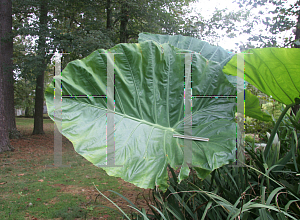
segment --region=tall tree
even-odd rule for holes
[[[66,7],[62,8],[58,7],[54,8],[51,1],[52,7],[50,12],[53,13],[53,18],[51,22],[51,37],[53,40],[53,47],[60,51],[64,51],[70,54],[63,56],[62,61],[62,67],[65,67],[66,63],[79,58],[85,57],[95,50],[101,48],[107,49],[114,46],[112,39],[116,35],[111,25],[113,24],[106,20],[106,15],[109,16],[109,13],[105,13],[106,8],[112,8],[108,2],[100,1],[91,1],[87,3],[81,0],[64,0],[63,3]]]
[[[180,34],[189,35],[189,32],[183,31],[186,19],[185,19],[184,15],[190,11],[185,7],[195,0],[167,0],[163,1],[151,0],[119,0],[114,2],[113,7],[114,9],[112,17],[114,18],[113,21],[114,26],[118,26],[119,41],[120,43],[133,42],[137,41],[138,34],[142,32],[151,32],[165,34]]]
[[[298,16],[297,21],[295,34],[295,38],[294,47],[296,48],[300,48],[300,10],[298,10]],[[300,1],[298,1],[298,5],[300,8]]]
[[[49,32],[48,27],[48,1],[44,0],[40,0],[39,3],[39,30],[38,34],[39,40],[38,38],[37,62],[37,68],[35,69],[36,73],[35,107],[34,120],[34,127],[33,134],[44,134],[43,127],[43,116],[44,96],[44,75],[47,67],[47,63],[45,58],[46,56],[46,49],[47,47],[46,42],[46,38],[49,34],[47,33]]]
[[[185,29],[192,28],[189,33],[194,37],[196,37],[208,42],[212,45],[216,45],[225,38],[233,38],[239,36],[242,32],[241,23],[244,23],[249,17],[250,12],[246,10],[241,10],[231,11],[226,8],[224,9],[217,9],[217,7],[209,17],[204,17],[199,13],[191,17],[188,21],[190,24],[185,26]]]
[[[127,43],[128,38],[127,27],[129,19],[129,5],[127,1],[128,0],[121,0],[121,4],[120,21],[120,43]]]
[[[2,41],[5,45],[5,51],[4,49],[5,56],[0,60],[2,61],[4,90],[4,96],[5,106],[4,104],[6,118],[7,122],[7,128],[11,139],[12,138],[19,138],[21,134],[17,131],[15,119],[14,98],[14,88],[13,65],[12,59],[13,55],[13,41],[12,26],[12,22],[11,1],[6,1],[4,2],[5,6],[9,2],[10,6],[10,12],[9,10],[10,15],[10,19],[5,21],[4,19],[3,21],[3,25],[7,25],[7,29],[8,28],[10,27],[10,31],[5,33],[7,34],[3,36]],[[5,23],[8,22],[10,23]]]
[[[49,9],[49,0],[40,0],[36,1],[26,0],[13,0],[13,11],[15,20],[17,20],[14,25],[15,35],[21,35],[24,39],[28,38],[35,39],[36,45],[30,45],[31,48],[25,48],[25,54],[21,55],[23,59],[14,59],[19,62],[17,67],[21,67],[21,78],[31,81],[35,80],[35,91],[34,114],[34,125],[33,134],[44,134],[43,127],[43,117],[44,95],[44,77],[50,56],[46,56],[46,52],[50,52],[50,45],[53,39],[49,38],[49,24],[51,19],[48,15]],[[29,62],[24,63],[24,59]],[[56,3],[58,1],[51,1]]]
[[[9,136],[9,134],[7,128],[7,123],[5,115],[4,102],[3,80],[3,78],[2,69],[0,66],[0,152],[7,151],[12,149],[10,145]],[[2,11],[0,8],[0,17],[2,20]],[[3,0],[0,1],[0,6],[2,6],[2,4]],[[0,50],[0,55],[1,53],[1,51],[2,47]],[[0,40],[1,38],[1,33],[0,35]],[[0,57],[1,59],[1,54]]]
[[[12,5],[11,0],[0,0],[0,152],[6,151],[12,149],[10,145],[9,138],[9,134],[8,130],[9,126],[7,118],[7,113],[5,109],[6,104],[5,97],[7,94],[6,86],[5,86],[7,78],[5,75],[9,75],[12,70],[11,67],[12,49],[12,44],[10,38],[11,38],[12,24]]]
[[[287,1],[277,0],[237,0],[238,3],[243,10],[254,11],[258,11],[259,15],[252,14],[252,19],[248,19],[248,23],[244,25],[244,33],[252,34],[248,40],[247,45],[243,48],[264,47],[294,47],[295,38],[298,29],[297,20],[300,10],[300,1],[298,0],[292,4],[288,4]],[[285,37],[279,36],[285,32]]]
[[[91,15],[92,13],[96,14],[97,5],[100,1],[96,2],[92,1],[88,4],[81,0],[65,0],[61,1],[57,0],[47,1],[40,0],[36,1],[26,0],[13,0],[13,10],[14,14],[16,35],[21,35],[25,38],[30,37],[35,39],[36,45],[29,49],[25,48],[25,53],[22,59],[31,61],[25,63],[20,59],[18,60],[22,78],[31,81],[35,79],[36,86],[35,91],[34,128],[32,134],[43,134],[43,115],[44,93],[44,82],[45,72],[49,63],[49,54],[46,58],[46,52],[58,50],[68,52],[74,52],[71,50],[80,50],[79,54],[84,52],[83,56],[87,55],[97,48],[92,47],[96,43],[105,38],[101,36],[94,37],[99,33],[95,33],[90,29],[82,29],[78,23],[78,17]],[[87,21],[86,26],[93,25],[99,28],[99,23],[92,16]],[[80,31],[75,31],[74,36],[69,33],[74,30],[81,29]],[[73,57],[70,61],[79,57],[77,52],[77,56]],[[68,5],[75,6],[69,9]],[[61,5],[68,7],[62,9]],[[84,35],[85,39],[80,36]],[[66,45],[66,42],[71,44]]]
[[[106,24],[106,28],[110,30],[112,27],[112,13],[111,0],[107,0],[106,5],[106,15],[107,17],[106,22],[107,20]]]

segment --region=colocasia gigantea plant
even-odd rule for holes
[[[237,71],[236,66],[236,57],[219,47],[212,46],[205,42],[191,37],[144,34],[140,34],[139,44],[120,44],[108,50],[99,49],[84,59],[70,62],[62,72],[62,115],[54,117],[55,108],[54,103],[54,80],[45,93],[49,116],[55,121],[61,120],[62,128],[60,132],[72,142],[76,151],[97,166],[101,166],[109,175],[119,177],[142,188],[159,188],[165,191],[168,187],[167,181],[168,177],[167,166],[175,168],[182,165],[179,177],[179,181],[188,177],[190,170],[185,164],[184,157],[185,140],[172,136],[185,134],[186,123],[190,124],[192,136],[209,138],[209,141],[192,141],[192,165],[199,178],[203,179],[214,170],[235,160],[236,148],[236,125],[235,121],[236,103],[236,76],[228,76],[223,73],[235,75]],[[245,79],[262,91],[276,99],[290,106],[295,104],[300,91],[299,72],[299,51],[286,49],[268,48],[264,50],[252,50],[253,54],[245,57],[245,68],[251,70]],[[107,160],[107,113],[112,109],[108,109],[107,84],[107,62],[113,62],[114,66],[114,156],[115,167],[105,167]],[[185,109],[191,106],[185,106],[185,78],[186,62],[184,53],[191,53],[192,114],[188,121],[185,117]],[[270,116],[261,111],[257,98],[250,93],[246,92],[246,115],[270,121]],[[270,148],[270,143],[268,143],[264,156],[267,159]],[[280,84],[283,80],[289,80],[285,87]],[[258,70],[269,77],[258,76]],[[114,60],[107,60],[112,57],[107,53],[114,53]],[[277,60],[275,65],[271,56],[275,56]],[[277,65],[287,62],[282,68]],[[273,138],[276,133],[272,133],[269,141]],[[295,57],[288,61],[288,56]]]

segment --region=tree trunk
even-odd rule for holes
[[[12,138],[19,138],[21,132],[17,131],[15,119],[14,96],[14,89],[13,66],[12,58],[13,54],[13,42],[12,29],[12,25],[11,8],[9,12],[10,19],[3,20],[3,26],[6,26],[6,35],[2,36],[3,50],[3,55],[0,61],[2,63],[3,79],[3,86],[4,102],[5,102],[4,106],[6,118],[7,128],[11,139]],[[4,8],[7,3],[11,5],[11,1],[3,0]],[[2,17],[1,20],[2,21]]]
[[[107,0],[106,8],[107,18],[106,28],[110,30],[112,26],[112,15],[111,4],[111,0]]]
[[[9,139],[8,125],[6,117],[6,112],[5,108],[6,104],[4,99],[7,92],[5,90],[6,88],[5,83],[7,72],[7,66],[10,66],[11,62],[12,54],[7,51],[11,49],[11,42],[7,38],[11,34],[12,26],[12,5],[11,0],[0,0],[0,57],[0,62],[1,60],[0,67],[0,152],[12,150]]]
[[[295,39],[296,40],[300,39],[300,10],[298,10],[298,16],[296,28]],[[293,113],[296,115],[300,108],[300,105],[295,105],[297,106],[293,106],[292,109]],[[294,47],[296,48],[300,48],[300,45],[295,44]],[[298,1],[298,5],[300,6],[300,1]],[[300,99],[300,95],[299,93],[299,97]],[[299,122],[300,124],[300,119]]]
[[[25,110],[25,117],[30,117],[29,107],[26,107]]]
[[[44,134],[43,127],[43,116],[44,94],[44,74],[47,66],[45,58],[46,40],[46,36],[48,31],[47,22],[48,21],[47,16],[48,12],[47,5],[48,1],[44,1],[40,0],[40,10],[39,33],[37,62],[39,65],[36,69],[37,78],[36,79],[36,85],[35,102],[34,125],[33,135],[34,134]]]
[[[37,76],[36,85],[35,107],[34,120],[34,127],[33,134],[44,134],[43,127],[43,114],[44,96],[44,72],[43,72]]]
[[[296,40],[300,39],[300,9],[298,11],[298,16],[295,35],[295,40]],[[300,48],[300,47],[299,43],[297,46],[295,43],[295,48]],[[300,7],[300,1],[298,1],[298,6]]]
[[[128,4],[127,2],[123,0],[121,3],[121,8],[120,25],[120,43],[127,43],[127,27],[129,19],[129,15]]]
[[[0,153],[6,151],[12,150],[9,139],[9,133],[7,129],[7,123],[5,115],[4,103],[3,84],[2,69],[0,66]],[[0,7],[4,6],[0,3]],[[0,2],[3,2],[3,0],[0,0]],[[2,18],[2,16],[0,15],[1,20]],[[0,35],[0,40],[1,38],[1,33]],[[0,48],[0,52],[1,54],[1,49]],[[2,10],[1,10],[0,14],[1,14]],[[0,54],[0,57],[1,59],[1,55]]]

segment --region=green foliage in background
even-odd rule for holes
[[[283,219],[291,219],[295,220],[300,218],[300,211],[298,205],[300,201],[299,193],[300,187],[299,185],[300,177],[296,175],[300,167],[300,159],[299,155],[294,163],[289,161],[285,160],[285,154],[279,153],[279,160],[269,168],[264,165],[263,156],[263,152],[254,150],[254,143],[246,145],[247,158],[246,163],[242,167],[234,166],[224,166],[214,171],[204,180],[198,179],[196,173],[192,172],[188,179],[184,180],[178,184],[177,176],[173,169],[169,167],[171,174],[168,181],[170,185],[167,191],[163,193],[158,191],[152,190],[154,201],[148,201],[149,206],[155,215],[155,219],[174,219],[178,220],[189,219],[207,219],[211,220],[218,219],[225,219],[229,220],[240,219],[268,219],[272,220]],[[136,210],[140,220],[153,219],[151,215],[143,214],[140,210]],[[296,148],[295,144],[298,140],[294,138],[290,140],[293,153]]]

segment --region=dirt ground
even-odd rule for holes
[[[11,140],[11,145],[13,146],[14,150],[11,156],[10,161],[24,160],[33,164],[32,169],[43,169],[44,165],[40,165],[41,156],[48,155],[53,155],[54,147],[53,124],[44,124],[45,135],[31,135],[31,130],[27,128],[18,127],[22,134],[22,138],[15,140]],[[148,213],[152,213],[144,198],[143,197],[149,198],[152,194],[149,189],[141,189],[125,181],[118,177],[117,180],[122,186],[121,194],[127,198],[135,204],[139,209],[144,208]],[[93,187],[81,187],[74,185],[61,184],[57,184],[53,187],[59,187],[61,192],[68,193],[74,195],[78,194],[82,195],[86,198],[86,202],[84,205],[86,208],[89,204],[93,204],[95,200],[99,201],[103,201],[103,205],[116,209],[116,207],[100,196],[98,191]],[[131,209],[126,201],[118,196],[114,196],[113,201],[122,209],[126,212],[132,211],[134,209]],[[63,144],[63,153],[77,154],[74,150],[72,143],[68,141],[64,136],[62,140]],[[104,192],[104,195],[110,197],[112,192]],[[47,203],[56,203],[55,198]],[[111,219],[103,217],[97,218],[91,218],[94,219]],[[15,165],[13,161],[10,165],[11,166]],[[27,219],[33,219],[29,215]]]

